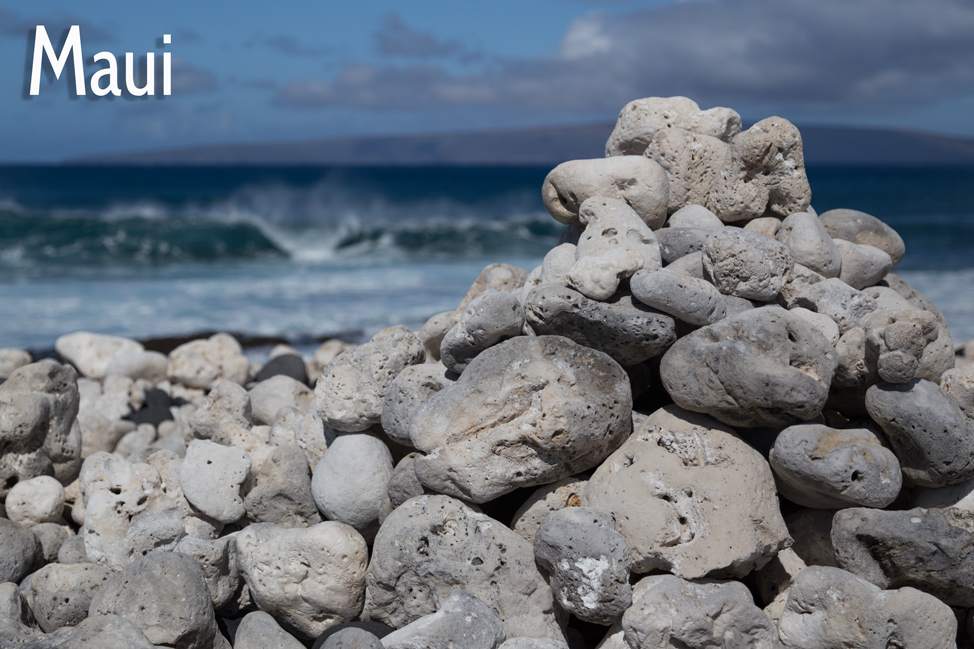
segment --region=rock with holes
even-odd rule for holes
[[[900,461],[905,478],[914,484],[926,487],[940,487],[961,483],[974,477],[974,426],[950,397],[935,383],[921,379],[913,379],[906,383],[895,384],[882,382],[867,389],[865,405],[870,417],[881,426]]]
[[[974,607],[974,513],[953,508],[892,511],[852,508],[838,511],[833,520],[831,537],[838,566],[882,588],[914,587],[934,596],[950,606]]]
[[[389,386],[398,374],[407,366],[422,363],[425,359],[425,348],[419,338],[405,327],[400,325],[379,332],[366,343],[338,356],[324,368],[315,388],[315,407],[322,420],[334,429],[345,432],[360,432],[381,421],[382,404]]]
[[[202,513],[222,523],[231,523],[240,519],[247,512],[240,491],[251,469],[250,455],[242,449],[220,445],[206,440],[193,440],[187,448],[186,456],[179,469],[179,484],[187,500]]]
[[[606,355],[558,336],[519,337],[488,349],[474,360],[457,382],[434,395],[415,411],[409,434],[415,448],[427,454],[415,459],[415,471],[421,483],[435,491],[482,503],[519,488],[549,483],[596,465],[622,442],[631,429],[631,392],[628,378],[622,368]]]
[[[170,353],[167,374],[170,382],[193,388],[208,390],[221,378],[241,385],[247,380],[250,364],[237,340],[228,334],[220,333],[206,339],[195,340],[179,346]]]
[[[143,346],[135,340],[119,337],[86,332],[76,332],[58,338],[55,343],[55,349],[60,357],[75,366],[82,375],[86,377],[99,379],[106,377],[106,370],[113,360],[124,354],[143,351]]]
[[[616,157],[570,161],[560,164],[547,175],[542,188],[542,197],[546,207],[554,219],[564,224],[579,224],[579,208],[585,200],[595,196],[625,200],[651,229],[661,228],[666,219],[669,194],[669,182],[665,171],[658,163],[643,156],[628,155]]]
[[[549,587],[537,569],[531,545],[502,524],[448,496],[434,495],[410,499],[388,516],[376,537],[368,572],[365,614],[369,619],[399,628],[437,611],[458,588],[466,589],[487,605],[501,620],[507,635],[564,639],[555,615],[555,606]]]
[[[553,283],[558,284],[566,284],[567,276],[577,260],[577,246],[573,243],[564,242],[554,247],[547,253],[542,261],[541,269],[537,284]]]
[[[940,327],[932,313],[913,308],[907,304],[895,304],[906,308],[892,310],[882,309],[868,314],[862,318],[857,326],[845,332],[835,346],[839,360],[835,380],[837,387],[868,387],[882,380],[892,383],[904,383],[916,377],[938,381],[946,364],[934,360],[943,344],[940,337],[945,335],[946,330]]]
[[[544,520],[552,513],[568,507],[578,507],[581,503],[581,494],[587,481],[578,477],[569,477],[541,487],[533,492],[515,513],[511,525],[512,529],[530,543],[533,544],[538,529]]]
[[[708,325],[724,318],[726,314],[726,304],[724,298],[714,286],[708,282],[666,269],[653,272],[639,271],[630,279],[630,287],[634,297],[646,305],[664,312],[682,321],[692,325]]]
[[[50,476],[38,476],[33,478],[19,482],[10,490],[4,502],[8,518],[14,522],[27,527],[43,523],[50,523],[59,521],[62,515],[66,497],[64,488],[60,482]]]
[[[356,618],[362,609],[368,549],[362,536],[351,527],[342,523],[329,521],[304,529],[286,529],[270,523],[251,524],[236,536],[238,568],[250,591],[254,603],[262,610],[272,615],[288,631],[303,638],[314,638],[330,627]]]
[[[710,136],[679,128],[671,128],[657,132],[644,154],[659,163],[666,170],[670,183],[670,192],[668,206],[668,210],[671,214],[691,204],[705,205],[709,203],[710,195],[713,187],[723,173],[731,155],[731,146],[725,142]]]
[[[661,569],[688,579],[703,577],[741,577],[770,560],[776,552],[791,543],[780,512],[770,467],[760,454],[740,439],[733,430],[709,417],[668,406],[652,414],[628,440],[595,471],[582,496],[582,505],[610,513],[633,552],[633,572],[642,574]]]
[[[659,245],[653,231],[625,201],[598,196],[587,199],[579,208],[579,221],[584,228],[575,247],[576,258],[578,262],[587,257],[599,257],[611,251],[620,249],[632,251],[642,260],[641,268],[652,270],[659,268],[661,264]],[[563,243],[559,248],[572,245]]]
[[[114,574],[109,568],[89,563],[66,565],[52,563],[40,569],[32,576],[30,586],[33,597],[32,610],[41,629],[49,633],[66,626],[76,626],[88,616],[89,608],[93,597],[100,587]]]
[[[440,347],[440,357],[447,368],[457,373],[462,373],[473,359],[480,353],[489,347],[505,339],[520,335],[525,325],[523,309],[517,296],[508,292],[488,290],[470,302],[461,314],[456,324],[445,334]]]
[[[370,539],[375,535],[380,517],[391,510],[388,489],[393,470],[393,457],[384,441],[367,434],[345,434],[337,437],[314,469],[311,482],[311,493],[318,508],[327,519],[341,522],[351,526]]]
[[[787,216],[782,222],[776,236],[777,240],[788,246],[792,253],[796,262],[820,274],[825,278],[838,277],[844,261],[839,249],[827,232],[817,216],[808,212],[799,212]]]
[[[554,335],[566,337],[581,345],[604,352],[625,368],[662,354],[676,339],[676,322],[673,317],[644,305],[631,295],[621,291],[606,301],[591,300],[580,293],[564,286],[553,284],[542,284],[530,292],[524,304],[527,322],[538,335]]]
[[[705,277],[723,294],[766,302],[773,300],[782,289],[788,280],[794,264],[793,254],[785,245],[774,239],[754,232],[737,228],[728,227],[713,232],[706,240],[703,250],[703,265]]]
[[[713,647],[746,647],[754,649],[777,649],[777,632],[768,616],[755,605],[748,588],[739,582],[716,582],[694,583],[672,575],[658,575],[644,578],[636,584],[633,594],[633,606],[623,615],[622,624],[626,644],[630,647],[684,647],[688,649],[703,649]]]
[[[620,111],[615,127],[607,142],[605,150],[606,156],[632,155],[642,155],[656,134],[674,128],[683,129],[727,141],[742,130],[741,119],[737,112],[729,108],[717,107],[702,111],[695,101],[685,97],[670,97],[652,97],[631,101]]]
[[[940,386],[961,409],[965,416],[969,418],[974,418],[974,364],[970,364],[963,367],[948,369],[941,377]]]
[[[381,644],[386,649],[412,649],[442,647],[450,647],[456,649],[496,649],[506,638],[502,622],[489,607],[467,590],[459,589],[448,597],[437,612],[423,617],[385,636]]]
[[[874,433],[864,428],[850,428],[839,430],[817,423],[787,427],[776,438],[768,459],[775,474],[779,492],[788,499],[802,506],[825,509],[838,509],[851,506],[859,506],[883,508],[891,504],[898,496],[902,483],[900,465],[892,451],[886,448]]]
[[[784,649],[820,649],[824,647],[859,647],[865,649],[885,649],[891,647],[907,647],[919,649],[954,648],[957,622],[950,608],[932,596],[914,589],[883,590],[839,568],[809,566],[798,575],[790,590],[778,624],[778,635]]]
[[[155,644],[188,649],[207,649],[228,646],[218,628],[203,574],[197,562],[187,555],[171,552],[153,552],[141,558],[105,582],[93,596],[88,615],[120,615],[134,624]]]
[[[709,228],[689,227],[678,227],[674,226],[659,230],[656,234],[659,243],[662,262],[666,264],[670,264],[688,255],[702,252],[710,237],[718,230]]]
[[[853,288],[837,278],[831,278],[806,286],[796,301],[797,305],[828,316],[834,320],[838,326],[841,334],[845,333],[856,326],[869,314],[877,310],[878,306],[874,300],[867,295]]]
[[[239,593],[242,582],[237,564],[236,544],[234,536],[224,536],[217,539],[204,539],[188,536],[180,540],[173,551],[187,555],[195,559],[202,571],[214,609],[218,611],[232,603]]]
[[[0,386],[0,498],[4,498],[17,482],[43,475],[52,475],[63,484],[71,482],[76,475],[81,456],[81,431],[76,422],[80,399],[77,383],[77,374],[72,367],[48,360],[18,367]]]
[[[765,307],[747,311],[700,329],[678,340],[663,357],[660,370],[663,385],[676,404],[685,409],[709,414],[730,425],[746,427],[781,426],[810,420],[821,412],[827,399],[837,360],[835,351],[815,327],[802,318],[778,307]]]
[[[251,487],[244,500],[248,520],[255,522],[270,522],[286,527],[309,527],[322,521],[312,495],[311,477],[305,453],[295,444],[286,444],[276,448],[264,461],[254,478]]]
[[[905,246],[901,237],[891,228],[879,219],[863,212],[849,209],[834,209],[821,214],[820,219],[827,233],[834,239],[841,239],[856,244],[872,246],[888,254],[891,260],[892,266],[896,266],[902,259],[905,253]]]
[[[623,248],[617,248],[595,256],[584,256],[578,259],[566,277],[566,284],[592,300],[606,300],[615,294],[621,283],[644,265],[643,258],[635,251]]]
[[[452,383],[453,379],[448,376],[442,363],[424,363],[407,367],[401,371],[389,386],[383,403],[381,419],[382,429],[389,438],[400,444],[411,446],[409,435],[409,425],[413,412],[426,400]]]
[[[619,619],[632,602],[632,591],[629,580],[632,557],[625,538],[616,530],[616,525],[611,516],[595,509],[584,507],[572,507],[555,511],[546,518],[537,532],[534,543],[534,553],[539,565],[551,576],[551,590],[556,600],[562,608],[582,620],[598,624],[609,625]]]

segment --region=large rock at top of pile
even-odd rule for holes
[[[18,367],[0,387],[0,497],[4,497],[17,482],[43,475],[52,475],[65,485],[73,480],[80,465],[81,443],[81,432],[76,422],[80,400],[76,371],[71,367],[47,360]]]
[[[777,307],[765,307],[747,311],[700,329],[678,340],[662,358],[661,376],[664,387],[676,403],[684,409],[709,414],[727,424],[744,427],[785,426],[814,418],[825,406],[837,362],[835,350],[814,326],[799,316]]]
[[[484,351],[472,361],[457,382],[436,393],[413,413],[410,422],[410,436],[414,447],[427,454],[416,459],[415,470],[420,481],[432,490],[481,503],[518,488],[550,483],[594,466],[621,444],[630,431],[632,399],[628,377],[621,367],[606,355],[559,336],[517,337]]]
[[[696,102],[688,98],[677,96],[668,98],[652,97],[631,101],[620,111],[615,127],[607,142],[605,149],[605,156],[642,155],[658,132],[673,128],[678,128],[727,141],[742,130],[740,114],[730,108],[718,107],[702,111]]]

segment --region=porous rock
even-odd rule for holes
[[[568,477],[550,484],[540,487],[532,493],[515,513],[511,525],[512,529],[529,543],[533,544],[538,529],[545,519],[552,513],[568,507],[577,507],[581,505],[581,495],[587,480],[576,477]]]
[[[87,563],[64,565],[53,563],[38,570],[31,579],[31,588],[33,596],[32,610],[41,629],[49,633],[66,626],[76,626],[88,616],[90,604],[95,593],[114,574],[111,570],[103,566]]]
[[[640,270],[630,279],[630,288],[634,297],[646,305],[664,312],[684,322],[694,325],[707,325],[722,319],[726,314],[726,306],[724,298],[716,288],[708,282],[674,272],[668,269],[653,271]]]
[[[582,505],[610,513],[633,552],[633,572],[642,574],[662,569],[687,579],[707,576],[742,576],[765,563],[790,541],[778,504],[770,467],[760,454],[740,439],[733,430],[709,417],[668,406],[653,413],[628,440],[595,471],[582,496]]]
[[[270,522],[287,528],[296,527],[309,527],[322,521],[312,495],[311,477],[305,453],[295,444],[286,444],[276,448],[264,461],[253,479],[253,484],[244,500],[248,520],[255,522]]]
[[[589,298],[597,300],[606,300],[615,294],[621,283],[644,265],[643,258],[633,250],[622,248],[616,248],[595,256],[584,256],[578,259],[566,277],[566,284]]]
[[[785,245],[772,238],[740,228],[728,227],[717,231],[707,238],[703,251],[703,266],[706,279],[715,285],[721,293],[767,302],[775,298],[787,282],[794,264],[793,254]]]
[[[397,443],[409,446],[411,442],[409,435],[409,425],[413,412],[426,400],[453,382],[453,378],[447,378],[443,363],[425,363],[406,367],[396,377],[390,385],[386,393],[382,408],[381,422],[383,430],[388,437]]]
[[[680,128],[728,141],[741,130],[741,119],[737,112],[729,108],[717,107],[702,111],[695,101],[685,97],[670,97],[652,97],[631,101],[620,111],[615,127],[607,142],[605,152],[606,156],[633,155],[642,155],[657,132],[672,128]]]
[[[658,240],[652,230],[625,201],[599,196],[590,198],[582,203],[579,210],[579,220],[584,229],[578,239],[575,249],[576,259],[580,261],[583,257],[602,255],[613,250],[621,249],[630,250],[637,254],[643,261],[641,268],[652,270],[660,267],[661,263]]]
[[[877,303],[865,294],[853,288],[837,278],[831,278],[806,286],[799,297],[795,300],[797,305],[828,316],[836,322],[842,335],[857,326],[864,317],[878,309]]]
[[[434,649],[438,647],[454,647],[458,649],[496,649],[506,638],[502,622],[489,607],[467,590],[459,589],[452,593],[444,602],[437,612],[420,618],[401,628],[385,636],[382,640],[382,646],[386,649]]]
[[[194,340],[179,346],[170,353],[167,375],[171,382],[194,388],[210,390],[218,379],[225,379],[241,385],[246,381],[250,367],[248,359],[244,356],[239,342],[229,334],[219,333],[207,339]]]
[[[481,503],[518,488],[548,483],[596,465],[622,442],[631,429],[631,392],[627,376],[620,366],[606,355],[559,336],[519,337],[490,348],[475,359],[456,383],[435,394],[414,412],[409,434],[415,448],[427,454],[415,460],[415,470],[420,481],[432,490]]]
[[[525,323],[523,309],[517,296],[511,293],[489,289],[470,302],[461,314],[456,324],[445,334],[440,347],[440,357],[447,368],[461,374],[473,358],[489,347],[505,339],[520,335]]]
[[[719,229],[724,226],[723,222],[712,212],[702,205],[693,204],[689,204],[681,208],[671,215],[667,222],[667,226],[673,228],[681,227],[686,228]]]
[[[250,591],[252,599],[260,609],[271,614],[287,631],[306,638],[316,637],[329,627],[355,619],[362,609],[368,548],[361,535],[349,526],[339,522],[327,521],[305,529],[286,529],[270,523],[251,524],[236,536],[238,568]]]
[[[387,390],[394,379],[406,366],[422,363],[425,359],[425,349],[418,337],[403,326],[399,325],[380,331],[366,343],[340,355],[324,368],[315,388],[315,407],[322,420],[334,429],[345,432],[360,432],[381,421],[382,404]]]
[[[780,308],[766,307],[747,311],[700,329],[678,340],[663,357],[660,370],[663,385],[676,404],[687,410],[706,413],[730,425],[747,427],[766,426],[783,426],[810,420],[821,412],[825,404],[837,361],[835,351],[818,330],[802,318]]]
[[[502,621],[506,635],[565,639],[555,616],[555,605],[549,587],[537,569],[531,545],[502,524],[447,496],[433,495],[410,499],[389,515],[376,537],[367,577],[365,616],[398,629],[439,609],[459,587],[469,591],[491,609]]]
[[[671,214],[690,204],[707,205],[709,201],[711,190],[721,175],[731,155],[731,146],[718,138],[679,128],[670,128],[656,132],[644,154],[661,165],[666,172],[670,183],[668,210]]]
[[[238,570],[235,539],[233,536],[226,536],[215,539],[204,539],[188,536],[180,540],[173,551],[187,555],[195,559],[200,566],[214,609],[219,610],[230,604],[239,593],[242,581]]]
[[[695,227],[668,227],[657,231],[656,236],[659,244],[661,259],[664,264],[670,264],[681,258],[693,253],[702,252],[709,238],[719,230]]]
[[[0,518],[0,582],[19,582],[26,576],[40,563],[42,556],[42,548],[38,539],[31,531],[4,518]]]
[[[250,454],[241,449],[222,445],[206,440],[193,440],[187,448],[186,456],[179,469],[179,485],[187,500],[202,513],[222,523],[231,523],[240,519],[246,512],[240,490],[251,468]]]

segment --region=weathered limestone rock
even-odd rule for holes
[[[16,369],[32,362],[31,354],[23,350],[11,348],[0,348],[0,378],[6,379]]]
[[[803,506],[824,509],[837,509],[856,505],[882,508],[891,504],[898,496],[902,483],[902,476],[896,456],[870,431],[864,428],[837,430],[818,423],[788,427],[778,435],[770,452],[769,462],[774,471],[779,492],[790,500]]]
[[[391,510],[387,488],[393,472],[393,459],[388,447],[380,440],[368,434],[344,434],[337,437],[314,469],[311,484],[311,492],[318,509],[329,519],[347,524],[369,539],[374,535],[381,515]]]
[[[836,374],[835,385],[843,387],[868,387],[883,380],[893,383],[904,383],[915,377],[939,379],[947,364],[935,359],[942,344],[939,338],[945,333],[937,323],[934,314],[907,306],[901,310],[880,310],[868,314],[861,319],[858,325],[845,333],[836,346],[839,362]]]
[[[523,309],[517,296],[508,292],[487,290],[469,303],[460,316],[456,324],[445,334],[440,347],[440,357],[447,368],[460,374],[477,355],[489,347],[505,339],[521,335],[525,322]]]
[[[624,367],[632,366],[662,353],[676,340],[676,322],[672,317],[642,304],[632,296],[621,291],[607,301],[592,300],[567,287],[546,283],[536,288],[528,295],[524,305],[527,322],[538,335],[552,335],[563,336],[585,346],[604,352]]]
[[[407,455],[396,465],[389,480],[388,495],[392,511],[411,498],[422,495],[436,493],[423,486],[416,475],[415,470],[415,460],[423,454],[413,452]],[[380,523],[384,521],[385,516],[391,512],[381,512]]]
[[[28,529],[36,536],[42,547],[42,562],[46,564],[58,561],[61,546],[70,538],[74,537],[68,526],[50,522],[33,525]]]
[[[0,582],[19,582],[41,563],[42,556],[42,547],[39,540],[31,531],[4,518],[0,518]]]
[[[671,264],[677,260],[694,253],[702,252],[708,240],[721,230],[716,229],[692,227],[668,227],[657,231],[656,235],[660,248],[661,259],[664,264]]]
[[[757,649],[775,649],[777,645],[776,630],[767,615],[755,605],[747,587],[738,582],[719,582],[699,583],[689,582],[672,575],[644,577],[634,588],[633,605],[623,616],[622,625],[625,640],[629,647],[685,647],[689,649],[702,649],[712,647],[745,647]]]
[[[811,311],[802,307],[795,307],[788,310],[792,313],[801,317],[817,328],[823,336],[834,348],[840,340],[840,335],[838,325],[831,318],[826,315]]]
[[[506,638],[502,622],[489,607],[468,591],[460,589],[449,596],[437,612],[420,618],[384,637],[381,646],[387,649],[413,649],[441,647],[454,647],[458,649],[496,649]]]
[[[473,283],[462,301],[456,310],[458,314],[462,312],[472,300],[488,290],[494,290],[508,292],[516,294],[523,285],[528,274],[526,270],[514,265],[503,263],[493,263],[484,268]]]
[[[891,259],[892,266],[896,266],[902,259],[905,253],[905,246],[901,237],[890,227],[877,218],[863,212],[849,209],[834,209],[821,214],[820,219],[825,229],[833,239],[841,239],[857,244],[873,246],[887,253]]]
[[[194,507],[207,516],[225,524],[234,522],[243,517],[246,511],[240,490],[251,468],[251,461],[248,452],[238,448],[220,445],[206,440],[193,440],[187,448],[186,457],[179,468],[179,484],[185,497]]]
[[[127,353],[143,351],[143,346],[135,340],[114,336],[85,332],[76,332],[58,338],[55,343],[55,349],[60,357],[75,366],[82,375],[86,377],[99,379],[106,377],[106,369],[115,358]]]
[[[31,588],[33,596],[32,610],[41,629],[50,634],[63,626],[76,626],[88,616],[90,604],[95,593],[113,574],[111,570],[103,566],[87,563],[67,565],[53,563],[43,567],[34,574],[31,580]]]
[[[838,326],[842,335],[857,325],[869,314],[877,310],[878,306],[875,301],[863,293],[854,289],[837,278],[830,278],[805,287],[796,301],[797,305],[828,316],[834,320]]]
[[[629,580],[632,557],[625,538],[618,532],[611,516],[594,509],[583,507],[571,507],[554,512],[545,519],[537,533],[534,543],[534,553],[539,565],[551,575],[551,591],[556,601],[567,611],[588,622],[609,625],[618,620],[632,602],[632,591]]]
[[[839,277],[843,262],[843,258],[837,245],[828,234],[818,217],[807,212],[799,212],[790,215],[782,221],[780,229],[776,235],[777,240],[785,244],[791,251],[796,262],[820,274],[826,278]]]
[[[778,625],[782,646],[787,649],[820,649],[824,647],[860,647],[864,649],[885,649],[889,647],[906,647],[921,649],[954,648],[957,623],[949,607],[929,595],[910,588],[885,591],[843,570],[836,568],[810,566],[800,573],[791,588]]]
[[[289,632],[308,638],[316,637],[329,627],[354,619],[362,609],[368,548],[362,536],[345,524],[329,521],[304,529],[287,529],[268,523],[251,524],[236,536],[238,569],[249,587],[253,601],[264,611],[270,613]]]
[[[793,255],[787,247],[774,239],[746,230],[728,227],[717,231],[707,238],[703,251],[703,266],[706,279],[716,286],[722,294],[767,302],[773,300],[783,288],[788,279],[794,264]]]
[[[279,374],[262,381],[249,390],[251,409],[251,415],[254,423],[261,425],[273,425],[277,414],[283,407],[294,407],[305,412],[310,407],[314,399],[314,393],[304,384],[286,375]]]
[[[555,616],[555,607],[549,587],[537,569],[531,545],[499,522],[473,510],[446,495],[413,497],[389,515],[376,537],[368,572],[365,617],[398,628],[436,611],[460,587],[469,591],[489,607],[502,621],[507,635],[564,639]]]
[[[744,225],[744,229],[752,231],[775,239],[782,226],[782,220],[776,217],[769,216],[756,218],[749,221]]]
[[[937,487],[958,484],[974,477],[974,428],[959,408],[937,384],[921,379],[913,379],[906,383],[896,384],[882,382],[867,389],[865,403],[869,416],[881,426],[900,462],[905,478],[912,483],[926,487]]]
[[[537,531],[545,519],[552,513],[568,507],[579,507],[581,503],[581,497],[586,481],[575,477],[569,477],[538,488],[523,504],[514,515],[511,527],[520,536],[533,545]]]
[[[974,418],[974,365],[967,365],[966,367],[948,370],[941,376],[940,386],[959,407],[968,419]]]
[[[559,165],[549,173],[543,184],[542,195],[546,207],[554,219],[564,224],[579,224],[579,208],[584,201],[595,196],[625,200],[652,230],[659,229],[665,223],[669,192],[669,183],[665,170],[657,163],[643,156],[629,155],[597,159],[568,161]]]
[[[874,285],[882,279],[889,271],[892,266],[892,261],[888,253],[873,246],[853,243],[842,239],[835,239],[834,243],[842,258],[842,267],[839,278],[854,288],[861,290]]]
[[[225,379],[241,385],[247,380],[250,364],[247,358],[243,355],[241,346],[231,335],[221,333],[204,340],[195,340],[181,345],[170,353],[167,374],[170,381],[189,387],[210,390],[219,379]]]
[[[744,312],[693,332],[677,341],[662,358],[661,377],[664,386],[676,404],[687,410],[706,413],[730,425],[747,427],[766,426],[783,426],[810,420],[821,412],[825,404],[837,361],[835,352],[819,331],[802,318],[780,308],[766,307]]]
[[[195,559],[200,566],[214,609],[219,610],[232,603],[239,593],[242,582],[237,564],[237,555],[235,537],[225,536],[218,539],[204,539],[188,536],[180,540],[173,551],[187,555]]]
[[[81,433],[75,422],[78,411],[80,398],[76,381],[77,375],[73,368],[48,360],[22,366],[14,371],[0,387],[0,498],[5,497],[17,482],[43,475],[52,475],[63,484],[72,482],[80,465]]]
[[[592,300],[606,300],[616,293],[622,281],[644,266],[643,258],[633,250],[622,248],[617,248],[595,256],[584,256],[578,259],[566,277],[567,286],[576,290]]]
[[[415,460],[415,471],[420,481],[428,488],[480,504],[517,488],[548,483],[592,467],[614,450],[631,430],[631,390],[624,370],[606,355],[558,336],[517,337],[487,350],[475,359],[456,383],[435,394],[414,412],[409,433],[415,448],[427,454]]]
[[[321,518],[313,498],[311,478],[307,459],[303,451],[296,444],[287,444],[278,447],[265,459],[253,480],[253,485],[244,500],[248,521],[274,523],[286,528],[305,528],[321,522]]]
[[[234,640],[234,649],[303,649],[304,645],[285,631],[280,626],[272,616],[262,611],[254,611],[246,615],[237,628]]]
[[[447,332],[456,324],[460,314],[456,311],[448,311],[431,316],[421,328],[417,335],[422,342],[426,351],[426,363],[436,363],[440,361],[440,347],[443,339]],[[315,376],[320,375],[320,370]]]
[[[716,288],[708,282],[674,272],[667,268],[652,272],[640,270],[630,279],[630,288],[634,297],[646,305],[664,312],[684,322],[694,325],[707,325],[722,319],[726,314],[726,306],[724,298]]]
[[[425,348],[417,336],[400,324],[379,332],[368,342],[339,356],[323,369],[315,390],[315,407],[322,420],[334,429],[345,432],[360,432],[381,421],[382,402],[386,392],[395,377],[407,366],[422,363],[425,359]]]
[[[633,552],[633,573],[666,570],[684,578],[742,576],[767,562],[776,552],[791,542],[779,509],[770,468],[762,456],[734,434],[733,430],[706,416],[668,406],[651,415],[631,437],[596,470],[583,492],[582,505],[610,513]]]
[[[719,107],[703,110],[692,100],[685,97],[652,97],[631,101],[620,111],[615,127],[606,144],[605,156],[642,155],[657,132],[672,128],[679,128],[728,141],[742,130],[741,119],[737,112],[729,108]]]
[[[668,210],[671,214],[690,204],[704,205],[708,204],[712,187],[718,180],[731,155],[731,146],[720,139],[681,128],[672,127],[658,131],[643,154],[661,165],[666,172],[670,183]]]
[[[424,363],[406,367],[396,377],[390,385],[386,393],[382,408],[381,422],[383,430],[388,437],[397,443],[410,446],[412,442],[409,436],[409,426],[411,418],[416,409],[429,398],[452,383],[453,379],[447,378],[443,363]]]
[[[585,228],[579,236],[575,250],[577,261],[587,256],[599,256],[616,249],[624,249],[634,251],[643,261],[642,269],[655,270],[661,266],[659,244],[653,231],[625,201],[598,196],[590,198],[581,204],[579,211],[579,223]]]
[[[671,228],[686,228],[719,229],[724,226],[723,222],[712,212],[702,205],[694,204],[688,204],[671,215],[667,222],[667,226]]]
[[[12,487],[4,502],[8,519],[27,528],[42,523],[58,522],[61,518],[66,498],[64,486],[51,476],[38,476],[33,478],[19,482]]]

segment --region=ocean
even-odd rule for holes
[[[482,268],[491,262],[509,262],[531,270],[557,241],[562,227],[545,212],[539,190],[549,167],[163,167],[0,166],[0,346],[45,352],[61,334],[81,330],[149,339],[223,330],[251,338],[279,337],[308,352],[329,336],[358,341],[394,323],[418,328],[430,315],[455,308]],[[848,207],[872,213],[896,229],[906,242],[907,254],[895,271],[938,305],[946,316],[955,341],[974,339],[974,167],[811,167],[808,171],[816,211]]]

